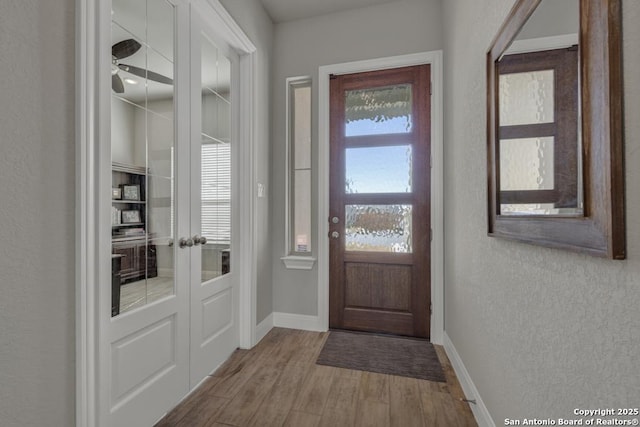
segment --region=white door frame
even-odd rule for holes
[[[318,163],[319,187],[318,256],[318,320],[320,329],[327,330],[329,326],[329,240],[322,237],[328,235],[329,229],[328,219],[329,215],[329,156],[330,136],[329,109],[330,105],[329,78],[331,74],[345,74],[425,64],[430,64],[432,89],[431,102],[431,224],[432,230],[431,255],[431,292],[432,310],[430,340],[436,344],[442,344],[444,332],[444,241],[443,230],[444,226],[443,193],[443,69],[442,50],[329,65],[319,67],[318,80],[319,111],[318,115],[319,131],[319,158]]]
[[[98,427],[100,395],[108,388],[108,384],[100,384],[98,378],[105,365],[105,357],[97,352],[100,333],[100,314],[111,302],[101,301],[98,289],[110,285],[110,260],[104,256],[106,249],[99,246],[108,237],[103,235],[101,221],[109,221],[103,212],[100,191],[104,180],[110,180],[109,171],[111,167],[110,148],[103,143],[108,132],[108,108],[110,96],[109,82],[102,81],[110,59],[100,57],[100,47],[109,44],[108,26],[104,26],[105,16],[110,16],[106,2],[98,0],[76,0],[76,92],[75,96],[76,140],[76,264],[75,268],[76,286],[75,314],[76,324],[76,427]],[[201,6],[210,8],[216,18],[215,26],[240,56],[240,102],[243,113],[240,119],[239,195],[241,233],[238,265],[239,281],[239,340],[241,348],[249,348],[255,344],[256,314],[256,251],[254,239],[255,221],[255,167],[254,148],[257,131],[255,90],[257,86],[256,47],[235,22],[218,0],[193,0]]]

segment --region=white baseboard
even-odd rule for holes
[[[273,323],[275,327],[279,327],[302,330],[323,332],[327,329],[322,327],[318,316],[314,316],[294,314],[289,313],[275,312],[273,315]]]
[[[257,325],[255,330],[256,338],[254,345],[258,344],[267,334],[274,326],[274,316],[272,312],[262,321]]]
[[[475,400],[477,404],[469,403],[479,427],[497,427],[491,416],[471,378],[458,353],[445,330],[443,344],[445,350],[467,399]]]

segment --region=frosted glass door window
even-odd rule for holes
[[[302,80],[290,84],[290,120],[292,127],[290,133],[291,167],[292,172],[290,176],[293,196],[292,202],[290,207],[293,220],[292,241],[288,243],[293,247],[292,252],[304,255],[308,255],[311,251],[312,246],[311,235],[311,150],[311,122],[312,118],[311,87],[311,80]]]
[[[412,205],[345,205],[345,250],[350,251],[388,252],[407,253],[412,252],[411,236],[412,222]]]
[[[202,264],[201,279],[202,283],[230,272],[231,266],[231,166],[230,113],[231,109],[230,92],[230,62],[211,40],[202,35],[201,44],[201,56],[202,60],[201,73],[202,102],[201,157],[201,235],[206,238],[206,243],[202,247]]]
[[[294,210],[294,252],[306,253],[311,252],[311,194],[310,190],[311,186],[311,170],[295,170],[294,193],[295,203]]]
[[[412,84],[401,84],[392,86],[359,90],[345,91],[345,117],[346,121],[345,136],[356,136],[407,133],[411,132],[412,126]]]

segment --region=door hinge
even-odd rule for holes
[[[429,94],[432,95],[432,82],[430,82],[429,89]]]
[[[432,159],[432,155],[430,155],[429,160],[429,167],[431,170],[432,166],[432,162],[433,164]]]
[[[433,239],[433,231],[434,230],[430,229],[430,241],[434,240]]]
[[[432,302],[430,302],[429,312],[431,316],[432,314]]]

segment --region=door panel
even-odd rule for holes
[[[170,316],[120,339],[112,344],[112,397],[115,407],[129,396],[138,393],[142,387],[155,379],[165,371],[174,367],[176,362],[173,349],[176,344],[175,316]],[[140,354],[145,354],[144,358],[140,358]],[[147,350],[153,348],[153,353]]]
[[[191,172],[192,204],[191,221],[193,230],[201,230],[194,238],[195,244],[191,252],[191,387],[195,386],[207,375],[217,368],[238,347],[238,331],[235,308],[238,301],[236,279],[232,265],[235,234],[233,228],[232,196],[236,147],[231,119],[235,106],[235,81],[232,77],[238,63],[237,56],[224,41],[216,38],[214,31],[196,14],[192,14],[191,53],[195,61],[192,65],[192,167]]]
[[[112,189],[121,190],[112,192],[112,252],[121,255],[120,313],[104,324],[103,347],[100,352],[108,361],[99,383],[110,386],[101,405],[101,426],[151,425],[182,398],[189,390],[189,374],[188,255],[173,245],[178,231],[188,227],[188,207],[177,199],[176,186],[188,188],[189,174],[177,175],[178,149],[188,134],[188,123],[177,120],[181,103],[188,94],[188,76],[178,69],[188,64],[177,64],[178,44],[175,26],[189,11],[183,4],[175,5],[170,1],[134,0],[112,0],[111,5],[111,117]],[[177,218],[185,218],[178,225]]]
[[[430,70],[428,65],[337,76],[331,79],[330,218],[330,327],[428,337],[429,330],[430,280],[430,96],[429,92]]]
[[[345,306],[350,307],[376,307],[389,310],[411,311],[411,287],[412,277],[411,266],[383,266],[379,264],[350,263],[346,265],[345,284]]]

